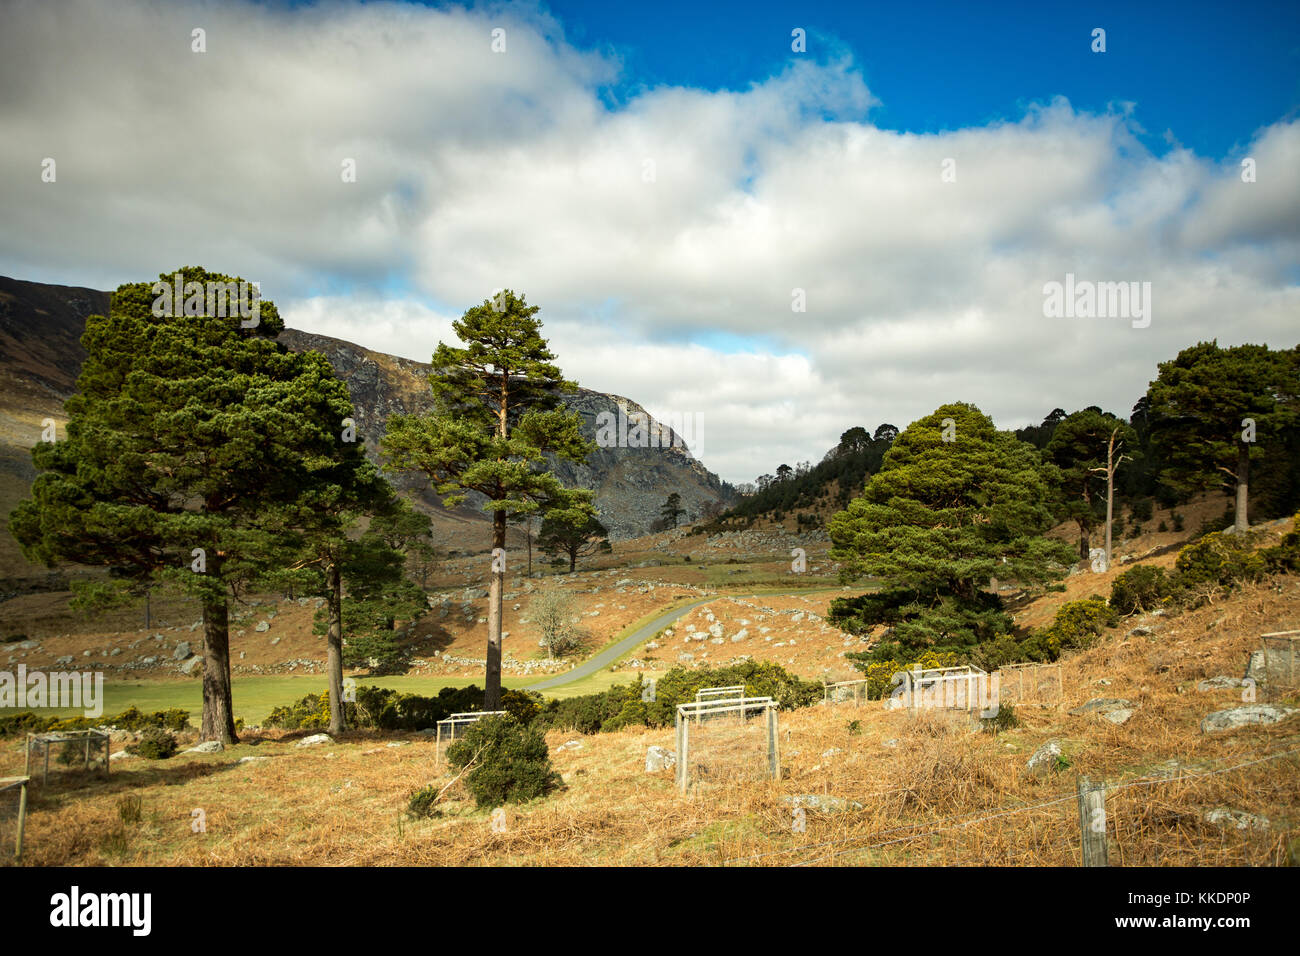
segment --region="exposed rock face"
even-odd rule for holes
[[[565,485],[595,490],[595,504],[612,538],[633,537],[648,533],[669,493],[679,493],[685,513],[683,523],[700,517],[705,507],[725,501],[721,480],[693,458],[684,437],[650,417],[641,405],[619,396],[581,389],[563,398],[567,406],[582,417],[582,435],[595,443],[599,437],[614,438],[615,447],[597,447],[584,464],[550,459],[549,466]],[[371,457],[376,459],[386,420],[391,414],[426,412],[433,404],[426,379],[432,367],[424,363],[376,352],[333,338],[286,328],[279,340],[294,350],[316,350],[325,355],[350,388],[359,435]],[[472,499],[456,513],[475,518],[483,513]],[[399,485],[409,491],[423,487],[419,478],[399,479]],[[636,429],[636,417],[645,415],[644,435]],[[697,437],[703,432],[699,422],[692,420]]]

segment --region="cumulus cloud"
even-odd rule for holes
[[[1058,99],[1031,105],[1018,120],[927,135],[883,130],[870,122],[877,101],[847,52],[819,61],[793,55],[789,67],[737,91],[653,87],[612,106],[606,92],[621,70],[616,57],[570,44],[560,23],[539,8],[432,9],[383,3],[285,8],[235,3],[81,3],[11,3],[0,40],[0,216],[0,273],[104,288],[194,262],[259,280],[292,325],[426,361],[456,315],[504,285],[526,293],[541,311],[562,368],[585,386],[626,395],[658,414],[703,414],[702,460],[733,482],[822,454],[849,425],[905,424],[949,400],[973,401],[1008,428],[1093,403],[1126,413],[1162,361],[1198,339],[1294,345],[1300,304],[1300,123],[1279,120],[1229,157],[1202,157],[1176,145],[1157,156],[1140,143],[1133,103],[1094,116]],[[1070,274],[1095,281],[1151,281],[1153,322],[1141,330],[1121,319],[1045,319],[1042,286]],[[57,182],[41,182],[42,159],[57,161]],[[207,53],[191,52],[193,29],[204,29]],[[505,29],[506,53],[492,52],[492,30]],[[1256,182],[1242,182],[1241,159],[1254,159]],[[806,297],[807,312],[791,311],[796,288]],[[355,183],[340,175],[346,160],[356,161]]]

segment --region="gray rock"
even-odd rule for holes
[[[68,655],[64,656],[61,656],[56,659],[56,663],[63,666],[71,665],[74,659],[72,655]]]
[[[1120,725],[1129,720],[1135,711],[1131,708],[1116,708],[1111,710],[1105,711],[1101,714],[1102,718],[1116,725]]]
[[[1104,712],[1123,708],[1132,709],[1134,706],[1130,700],[1118,698],[1095,698],[1069,711],[1070,715],[1080,715],[1091,712]]]
[[[651,746],[647,749],[645,767],[645,773],[654,773],[675,767],[676,761],[676,755],[674,751],[658,746]]]
[[[826,813],[835,813],[863,809],[863,805],[856,801],[849,801],[842,797],[820,794],[798,794],[781,798],[783,803],[795,809],[801,808]]]
[[[241,757],[237,763],[240,765],[264,762],[270,758],[263,756],[248,755],[248,756]]]
[[[1044,775],[1055,770],[1057,764],[1057,760],[1061,755],[1062,751],[1058,741],[1052,740],[1040,746],[1028,760],[1025,769],[1032,774]]]
[[[1268,829],[1270,822],[1268,818],[1228,808],[1220,807],[1207,812],[1204,817],[1208,822],[1225,827],[1231,827],[1238,830],[1255,829]]]
[[[190,675],[194,673],[202,667],[203,662],[203,658],[197,656],[193,656],[186,661],[179,667],[182,674]]]
[[[183,752],[186,753],[211,753],[222,752],[225,748],[221,741],[217,740],[212,740],[199,743]]]
[[[265,632],[269,630],[269,622],[264,620],[259,622],[258,622],[254,629],[255,631],[260,632]]]
[[[899,742],[898,738],[891,738],[882,742],[883,746],[891,748],[897,748]]]
[[[1249,725],[1277,723],[1300,711],[1295,708],[1282,707],[1265,704],[1252,704],[1218,711],[1207,715],[1201,722],[1200,728],[1202,733],[1208,733],[1235,729]]]
[[[1197,692],[1205,692],[1223,688],[1231,688],[1243,686],[1245,680],[1238,678],[1234,678],[1222,675],[1200,681],[1197,685]]]
[[[556,751],[566,751],[583,749],[583,745],[580,741],[572,740],[557,746]]]
[[[334,742],[332,737],[325,733],[319,733],[307,737],[297,742],[296,747],[303,747],[319,745]]]
[[[191,646],[189,642],[179,642],[173,653],[173,659],[180,661],[185,660],[191,656]]]
[[[109,656],[117,656],[121,654],[121,647],[115,647],[109,652]]]

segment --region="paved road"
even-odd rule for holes
[[[581,664],[569,671],[528,686],[528,690],[541,691],[564,685],[589,676],[605,668],[634,647],[647,640],[662,628],[701,605],[718,600],[718,596],[698,600],[676,609],[666,612]]]

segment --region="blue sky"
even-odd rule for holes
[[[621,98],[658,84],[740,90],[779,71],[791,57],[790,32],[796,25],[808,31],[808,55],[820,60],[844,50],[852,54],[881,105],[870,113],[874,125],[902,131],[933,132],[1019,118],[1026,103],[1064,95],[1076,109],[1102,112],[1112,103],[1133,102],[1149,148],[1163,153],[1165,131],[1200,154],[1224,156],[1263,125],[1294,114],[1300,104],[1300,2],[1167,3],[951,2],[832,3],[818,2],[703,3],[686,0],[628,3],[595,0],[553,0],[546,6],[563,22],[567,38],[577,46],[613,47],[627,70],[615,93]],[[1091,52],[1092,29],[1106,29],[1106,53]]]

